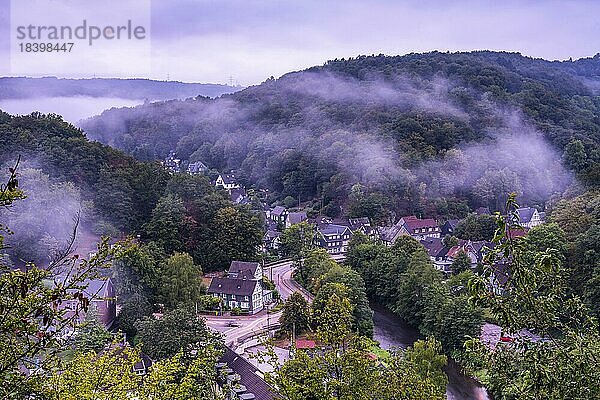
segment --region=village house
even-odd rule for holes
[[[509,262],[503,259],[497,262],[493,265],[491,269],[491,273],[489,277],[489,284],[493,291],[497,293],[502,293],[510,279],[510,267]]]
[[[454,236],[454,232],[457,226],[461,220],[457,219],[450,219],[445,222],[441,227],[441,237],[445,237],[447,235]]]
[[[222,278],[216,277],[212,279],[208,289],[208,293],[221,298],[225,306],[231,309],[238,308],[243,311],[253,314],[262,310],[264,306],[261,282],[253,280],[239,279],[235,279],[227,277]]]
[[[544,223],[545,217],[545,213],[539,212],[535,208],[531,207],[523,207],[525,208],[520,208],[516,210],[517,216],[518,214],[519,219],[518,223],[523,227],[529,229],[541,224]]]
[[[238,188],[229,189],[230,199],[233,203],[240,204],[247,204],[249,201],[248,197],[244,188],[240,187]]]
[[[303,212],[289,212],[285,218],[285,228],[288,228],[295,224],[308,220],[306,212],[302,211]]]
[[[383,226],[377,228],[377,234],[381,242],[387,246],[392,246],[395,242],[401,235],[401,225],[396,224],[392,226]]]
[[[207,171],[208,167],[202,162],[198,161],[196,162],[188,164],[187,173],[191,175],[196,175],[201,174]]]
[[[221,391],[227,390],[231,392],[225,397],[230,399],[251,400],[272,400],[277,398],[275,390],[265,381],[263,373],[259,370],[251,363],[230,348],[226,346],[225,351],[216,365],[219,385]]]
[[[215,183],[216,188],[217,187],[221,187],[226,190],[237,189],[241,186],[237,183],[236,179],[235,174],[231,173],[232,174],[220,174],[217,179]]]
[[[529,228],[512,228],[514,229],[509,229],[507,232],[507,236],[511,239],[517,239],[525,237],[528,234]]]
[[[262,310],[266,303],[272,302],[272,292],[265,289],[262,280],[263,272],[260,263],[254,262],[232,261],[227,277],[216,277],[212,278],[207,292],[213,296],[221,298],[224,305],[231,309],[237,308],[250,314],[254,314]]]
[[[177,173],[181,172],[181,160],[177,158],[176,159],[176,155],[175,151],[171,151],[168,157],[166,157],[162,164],[171,172],[173,173]]]
[[[139,352],[139,359],[133,364],[132,368],[132,372],[136,375],[141,377],[146,376],[149,372],[154,362],[150,357],[143,352]],[[101,355],[107,352],[112,352],[116,355],[120,357],[126,358],[126,355],[123,354],[123,351],[130,346],[124,336],[122,337],[123,341],[121,342],[112,342],[106,345],[100,352]]]
[[[89,299],[90,303],[88,310],[92,309],[96,312],[99,321],[105,328],[110,329],[113,325],[116,319],[116,294],[115,287],[111,279],[97,279],[87,280],[83,282],[82,286],[87,286],[83,291],[84,296]],[[78,323],[82,323],[86,317],[86,313],[82,310],[78,308],[78,300],[73,299],[62,302],[60,306],[66,310],[66,315],[74,317]]]
[[[348,220],[348,224],[353,233],[360,232],[364,234],[371,239],[377,239],[377,230],[373,227],[371,225],[370,221],[368,217],[361,217],[359,218],[351,218]]]
[[[471,268],[475,268],[480,260],[479,261],[478,252],[471,241],[467,241],[461,240],[458,245],[451,247],[446,255],[446,259],[450,266],[455,261],[461,253],[465,253],[470,261]]]
[[[153,363],[152,359],[144,353],[140,353],[140,359],[133,366],[133,371],[136,375],[140,376],[144,376],[147,375]]]
[[[263,275],[262,265],[258,262],[232,261],[227,276],[231,278],[240,279],[261,280]]]
[[[288,213],[284,206],[277,206],[272,209],[271,210],[269,214],[269,218],[274,222],[278,224],[285,224],[286,218]]]
[[[429,237],[440,238],[441,234],[441,230],[436,221],[430,218],[426,219],[419,219],[415,216],[409,216],[401,218],[394,226],[381,227],[377,229],[377,233],[381,241],[388,246],[390,246],[402,235],[408,235],[419,241]]]
[[[451,273],[451,265],[461,252],[464,252],[470,260],[471,268],[475,268],[483,259],[486,248],[490,248],[494,245],[489,242],[481,241],[459,240],[457,244],[451,247],[445,246],[442,238],[436,238],[430,237],[420,241],[427,251],[430,258],[434,266],[439,270],[447,274]]]
[[[263,238],[263,251],[266,252],[270,250],[278,250],[281,243],[280,237],[282,233],[275,230],[268,229],[265,234]]]
[[[448,268],[448,264],[446,260],[446,256],[449,249],[444,244],[442,238],[434,238],[430,237],[420,241],[425,248],[434,266],[440,271],[447,272]]]
[[[418,240],[422,240],[429,237],[439,238],[441,230],[436,221],[430,218],[424,219],[420,219],[415,216],[408,216],[400,219],[398,223],[400,226],[400,233],[403,234],[409,235]]]
[[[333,223],[320,226],[317,229],[314,244],[325,249],[330,254],[342,254],[347,252],[349,243],[352,236],[352,232],[350,228],[346,226],[334,224]]]

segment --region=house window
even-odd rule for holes
[[[249,301],[249,297],[248,296],[244,296],[244,301],[247,301],[245,302]]]
[[[249,303],[247,302],[244,302],[240,303],[240,308],[244,309],[248,309],[249,307]]]

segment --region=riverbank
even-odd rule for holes
[[[373,320],[374,324],[374,339],[380,343],[380,347],[384,349],[397,348],[405,348],[412,345],[415,341],[421,338],[418,332],[407,325],[396,316],[384,307],[377,304],[371,304],[371,307],[374,312]],[[446,392],[448,400],[492,400],[483,386],[472,378],[463,374],[458,364],[450,359],[445,371],[448,376],[448,384]]]

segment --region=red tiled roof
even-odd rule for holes
[[[425,219],[419,219],[414,216],[409,216],[407,217],[403,217],[404,224],[406,225],[407,229],[413,232],[417,229],[428,228],[432,227],[433,228],[439,228],[437,222],[433,219],[429,218]]]
[[[299,349],[314,349],[316,345],[315,341],[311,340],[296,340],[296,348]]]
[[[448,251],[447,256],[450,257],[454,257],[458,255],[463,249],[463,247],[461,246],[454,246]]]
[[[524,229],[512,229],[508,231],[508,237],[512,239],[514,239],[526,236],[528,232],[528,229],[526,228],[522,228]]]

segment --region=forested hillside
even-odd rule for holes
[[[464,216],[470,208],[480,206],[501,209],[507,192],[516,191],[523,204],[542,206],[553,194],[561,193],[573,183],[573,171],[584,185],[594,185],[599,181],[600,97],[596,96],[600,74],[600,57],[575,61],[555,62],[528,58],[516,53],[475,52],[471,53],[433,53],[391,57],[373,56],[331,61],[322,66],[288,74],[234,94],[215,99],[200,98],[144,105],[131,109],[109,110],[85,124],[84,129],[89,137],[122,149],[138,158],[148,160],[162,158],[172,149],[184,160],[201,161],[218,170],[238,169],[240,178],[270,190],[273,202],[290,196],[299,201],[313,200],[313,209],[332,215],[370,216],[377,221],[393,219],[395,213],[417,213],[443,217]]]
[[[100,235],[109,235],[114,238],[129,235],[152,241],[162,250],[165,257],[176,251],[186,251],[194,257],[194,261],[207,270],[224,268],[232,258],[252,259],[261,240],[261,226],[257,217],[244,207],[233,205],[225,195],[215,190],[206,177],[183,175],[172,176],[157,162],[142,162],[100,143],[88,141],[80,130],[65,122],[58,116],[37,114],[21,117],[0,113],[0,164],[5,167],[12,166],[20,156],[19,174],[21,185],[30,196],[16,207],[21,209],[0,211],[3,221],[18,233],[7,238],[14,261],[35,261],[44,264],[69,236],[79,215],[81,232],[97,235],[94,244]],[[226,233],[222,226],[227,227],[239,237]]]
[[[0,388],[0,397],[19,398],[75,391],[97,397],[98,387],[111,398],[216,398],[217,366],[224,342],[241,344],[249,332],[267,328],[282,306],[279,334],[312,343],[313,353],[296,350],[291,359],[264,377],[283,398],[443,399],[448,377],[443,371],[450,356],[497,399],[597,399],[600,389],[598,320],[600,305],[600,95],[600,58],[555,63],[510,53],[479,52],[450,54],[437,52],[394,57],[376,56],[337,60],[214,99],[198,97],[106,111],[78,129],[56,115],[11,116],[0,111],[0,165],[9,175],[0,186],[0,307],[4,312],[0,351],[0,375],[7,384]],[[108,343],[112,337],[89,308],[89,319],[78,325],[60,305],[71,301],[87,313],[88,281],[109,275],[116,294],[115,325],[135,347]],[[385,307],[426,338],[404,351],[387,352],[369,340],[376,328],[369,300]],[[214,281],[204,287],[205,272],[224,271],[233,260],[256,260],[261,256],[289,258],[259,273],[253,291],[239,293],[248,270],[230,270],[231,294]],[[61,251],[74,226],[94,244],[101,235],[128,239],[115,243],[102,240],[94,255]],[[241,318],[236,317],[251,303],[285,295],[293,279],[309,291],[290,293],[285,304]],[[238,205],[210,177],[231,169],[247,198]],[[311,220],[317,213],[360,218],[354,228]],[[265,228],[277,225],[278,249],[258,255]],[[385,238],[376,228],[412,214],[428,218],[407,217],[397,238]],[[537,225],[520,226],[523,205],[547,212]],[[132,371],[142,351],[157,363],[141,378]],[[172,151],[184,162],[174,168],[157,162]],[[196,160],[208,165],[209,170],[179,173]],[[59,327],[75,326],[73,338],[64,341]],[[217,312],[226,318],[199,319],[198,311]],[[499,213],[469,213],[481,205]],[[280,217],[298,203],[304,211]],[[488,329],[498,329],[497,339],[487,342]],[[331,254],[346,255],[343,265],[331,260]],[[468,216],[453,227],[448,219]],[[284,203],[286,207],[264,207],[266,203]],[[40,372],[23,375],[21,366]],[[442,238],[444,226],[453,229]],[[440,249],[430,246],[436,238]]]
[[[20,77],[0,77],[0,99],[15,99],[49,97],[66,97],[79,96],[102,97],[114,97],[126,99],[141,99],[156,100],[179,99],[198,96],[216,97],[226,93],[232,93],[240,89],[232,86],[216,84],[187,83],[174,81],[157,81],[146,79],[108,79],[104,78],[84,79],[70,79],[51,77],[38,78]]]

